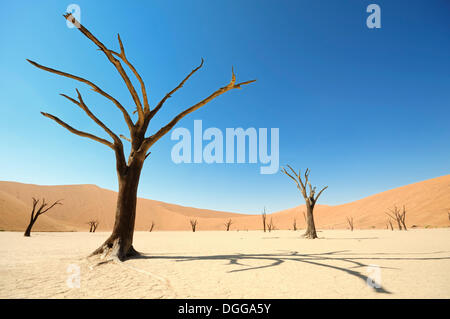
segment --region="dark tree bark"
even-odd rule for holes
[[[238,89],[256,80],[236,83],[236,77],[232,69],[231,81],[225,86],[217,90],[199,102],[185,109],[154,134],[150,136],[146,136],[147,129],[152,119],[162,107],[166,101],[170,97],[184,85],[189,78],[203,66],[203,58],[200,65],[194,69],[172,90],[163,97],[154,107],[150,108],[148,101],[146,88],[143,80],[131,62],[127,58],[123,44],[118,34],[118,40],[120,52],[110,50],[71,15],[69,12],[63,16],[75,25],[82,34],[92,41],[111,63],[120,75],[130,94],[135,105],[135,110],[132,114],[137,113],[137,119],[134,123],[130,114],[120,102],[91,81],[75,75],[50,68],[28,60],[33,65],[43,70],[78,81],[87,85],[95,92],[110,100],[121,112],[129,131],[129,137],[112,132],[105,124],[94,115],[84,101],[77,88],[77,99],[61,94],[64,97],[79,107],[112,138],[112,142],[89,133],[78,130],[69,125],[55,116],[47,113],[41,113],[46,117],[51,119],[74,134],[94,140],[107,146],[113,150],[116,158],[116,167],[118,178],[118,195],[114,225],[112,234],[92,255],[100,254],[121,260],[139,253],[132,247],[136,212],[137,192],[142,168],[145,160],[150,154],[149,149],[161,138],[166,134],[185,116],[197,110],[221,95],[233,89]],[[130,69],[140,84],[142,100],[139,96],[122,63]],[[126,161],[121,138],[131,143],[130,153]]]
[[[224,224],[226,228],[226,231],[229,231],[232,224],[233,223],[231,219],[230,219],[225,223]]]
[[[262,216],[263,229],[265,233],[266,232],[266,228],[267,224],[266,222],[267,216],[265,207],[264,206],[264,210],[261,216]]]
[[[194,233],[196,230],[197,224],[197,220],[195,219],[196,220],[192,220],[194,219],[190,220],[191,228]]]
[[[394,230],[393,225],[391,219],[388,219],[388,226],[391,230],[392,232]]]
[[[272,217],[271,217],[270,221],[267,225],[267,228],[270,233],[272,230],[275,230],[275,225],[274,225]]]
[[[89,232],[95,232],[99,224],[100,223],[96,220],[92,220],[88,222],[89,223],[86,223],[90,225],[90,229]]]
[[[406,208],[404,205],[402,213],[399,208],[396,206],[395,205],[393,209],[390,209],[391,214],[387,213],[386,214],[391,218],[396,221],[398,226],[399,230],[407,230],[406,223]]]
[[[318,237],[317,234],[315,226],[314,216],[313,213],[314,205],[311,205],[307,204],[306,216],[307,223],[307,227],[306,231],[304,235],[305,238],[314,239]]]
[[[290,174],[284,167],[282,170],[286,175],[293,179],[301,193],[305,201],[306,209],[306,218],[307,228],[305,233],[303,236],[306,238],[313,239],[317,238],[317,235],[314,221],[314,217],[313,213],[315,205],[318,199],[323,192],[329,186],[325,186],[316,196],[316,187],[312,187],[309,181],[309,169],[306,169],[304,176],[304,183],[301,177],[301,173],[299,170],[298,174],[291,166],[287,165],[291,172]],[[305,186],[309,186],[309,194],[308,191]]]
[[[351,231],[355,230],[354,229],[354,226],[353,217],[349,218],[348,216],[347,218],[347,222]]]
[[[155,224],[155,223],[156,222],[152,221],[149,231],[150,232],[152,232],[154,228]]]
[[[40,204],[39,209],[38,207],[40,200],[35,198],[32,198],[33,202],[32,206],[32,210],[29,223],[24,233],[25,238],[26,237],[30,237],[31,232],[32,228],[39,216],[45,213],[57,205],[62,205],[61,200],[58,200],[49,206],[48,205],[50,204],[47,204],[44,198]]]

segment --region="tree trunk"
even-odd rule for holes
[[[115,222],[112,233],[108,239],[95,251],[91,254],[94,255],[99,254],[108,255],[114,258],[115,257],[122,261],[128,257],[139,255],[139,254],[132,246],[135,222],[137,197],[137,193],[140,175],[144,160],[135,159],[127,169],[126,174],[118,174],[119,186],[118,196],[116,209]]]
[[[29,224],[24,234],[25,237],[30,237],[30,235],[32,227],[34,224],[36,220],[37,219],[31,219]]]
[[[306,212],[307,229],[304,235],[305,238],[313,239],[317,238],[317,234],[316,232],[314,220],[313,211],[314,206],[310,205],[308,203],[306,204],[307,214]]]

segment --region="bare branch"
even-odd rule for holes
[[[302,181],[300,170],[297,174],[295,171],[291,166],[287,164],[287,166],[295,177],[286,171],[286,169],[282,168],[285,174],[295,181],[297,185],[297,187],[300,191],[305,200],[308,199],[305,186]]]
[[[292,179],[293,179],[295,183],[296,183],[298,188],[301,189],[298,181],[289,173],[284,169],[286,168],[282,168],[282,171],[288,176]]]
[[[68,130],[72,133],[77,135],[79,136],[86,137],[101,143],[109,147],[114,150],[114,144],[106,140],[89,133],[84,132],[76,129],[64,122],[57,117],[48,113],[41,112],[42,115],[53,120]]]
[[[125,54],[124,47],[121,40],[119,33],[118,35],[118,39],[121,51],[120,53],[115,52],[111,50],[109,51],[113,54],[119,57],[132,71],[140,83],[144,106],[144,114],[148,113],[150,111],[147,94],[144,82],[143,80],[135,68],[127,58]]]
[[[165,96],[156,106],[150,113],[149,119],[150,118],[151,120],[154,116],[161,108],[167,99],[171,97],[176,91],[183,87],[183,86],[190,77],[202,67],[204,63],[204,59],[202,57],[200,65],[194,69],[183,79],[178,86],[168,93]]]
[[[320,196],[322,193],[322,192],[328,188],[328,186],[325,186],[317,195],[314,200],[315,201],[317,201]]]
[[[60,200],[55,201],[53,204],[46,209],[45,210],[41,210],[46,206],[48,205],[46,204],[43,206],[38,214],[39,215],[43,214],[52,208],[56,205],[62,205],[61,200],[62,202],[61,198]],[[45,203],[45,200],[44,201]]]
[[[121,138],[131,143],[132,142],[131,139],[121,134],[119,135],[120,137]]]
[[[173,128],[182,118],[191,113],[197,110],[211,101],[217,97],[233,89],[238,88],[235,82],[236,80],[234,72],[232,72],[232,78],[228,85],[219,89],[206,98],[182,112],[180,113],[174,118],[166,125],[160,129],[157,133],[145,139],[145,141],[143,144],[145,151],[158,140]],[[241,83],[238,85],[248,84],[253,82],[257,80],[254,80]]]
[[[114,140],[115,144],[121,144],[121,142],[118,136],[114,133],[100,120],[94,115],[84,102],[80,93],[77,88],[76,90],[78,97],[78,101],[64,94],[61,94],[61,95],[80,107],[92,120],[102,128],[103,128],[108,135]]]
[[[129,128],[130,132],[134,129],[134,125],[128,113],[125,109],[117,100],[107,93],[105,92],[92,82],[83,78],[64,72],[41,65],[31,60],[27,59],[27,61],[36,67],[49,72],[52,73],[73,79],[86,84],[90,86],[94,91],[102,95],[113,102],[116,106],[123,114],[125,121]]]
[[[115,67],[121,76],[125,83],[134,101],[138,111],[139,115],[139,119],[142,123],[144,120],[144,116],[142,107],[141,102],[135,89],[128,76],[126,72],[123,68],[119,60],[114,57],[112,51],[106,48],[107,47],[92,34],[70,13],[62,15],[70,22],[77,25],[77,29],[98,46],[108,59]],[[121,50],[123,47],[121,44]]]

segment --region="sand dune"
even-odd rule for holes
[[[0,230],[24,230],[29,218],[32,197],[46,198],[48,201],[62,199],[65,205],[56,207],[47,214],[40,217],[35,227],[35,231],[85,231],[89,228],[86,223],[92,218],[100,220],[99,231],[112,229],[117,192],[90,185],[44,186],[11,182],[0,182]],[[395,205],[407,205],[407,225],[422,227],[448,227],[450,223],[448,219],[447,210],[450,206],[450,175],[447,175],[383,192],[348,204],[334,206],[318,205],[315,212],[316,224],[319,229],[339,229],[346,228],[346,217],[354,217],[355,228],[385,228],[387,217],[385,212]],[[139,198],[137,210],[136,230],[147,230],[153,220],[156,225],[154,230],[189,230],[189,220],[193,218],[198,219],[198,230],[223,230],[225,221],[230,218],[233,220],[232,230],[250,230],[261,229],[261,217],[257,215],[238,214],[181,206],[158,201]],[[302,213],[304,206],[300,206],[267,215],[271,218],[278,229],[291,229],[295,217],[299,228],[305,227]]]

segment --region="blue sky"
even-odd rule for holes
[[[75,94],[75,88],[79,88],[90,108],[117,133],[126,134],[126,127],[119,111],[106,100],[79,83],[36,69],[26,62],[26,58],[88,78],[131,108],[132,101],[118,74],[91,42],[74,29],[68,28],[62,15],[70,3],[77,3],[81,9],[81,22],[109,47],[118,50],[115,34],[120,33],[128,56],[143,77],[153,106],[205,57],[205,65],[182,90],[172,97],[150,126],[149,133],[154,132],[179,112],[229,82],[233,65],[239,80],[259,79],[254,85],[227,93],[180,122],[177,126],[192,129],[194,119],[202,119],[204,128],[280,128],[280,165],[288,163],[297,168],[310,168],[312,184],[330,187],[321,197],[321,203],[333,205],[353,201],[378,192],[450,173],[450,22],[448,18],[450,3],[445,0],[421,1],[272,1],[200,1],[2,1],[0,13],[0,35],[3,43],[0,52],[0,141],[2,145],[0,179],[39,184],[95,184],[116,191],[117,181],[112,151],[103,145],[74,135],[40,115],[40,111],[52,113],[80,129],[104,136],[104,131],[58,93]],[[265,205],[270,212],[299,205],[303,202],[293,183],[280,172],[273,175],[259,175],[259,164],[173,164],[170,155],[174,142],[168,134],[152,148],[152,154],[145,164],[139,190],[139,196],[189,206],[258,214]],[[366,8],[372,2],[381,6],[381,29],[368,29]]]

